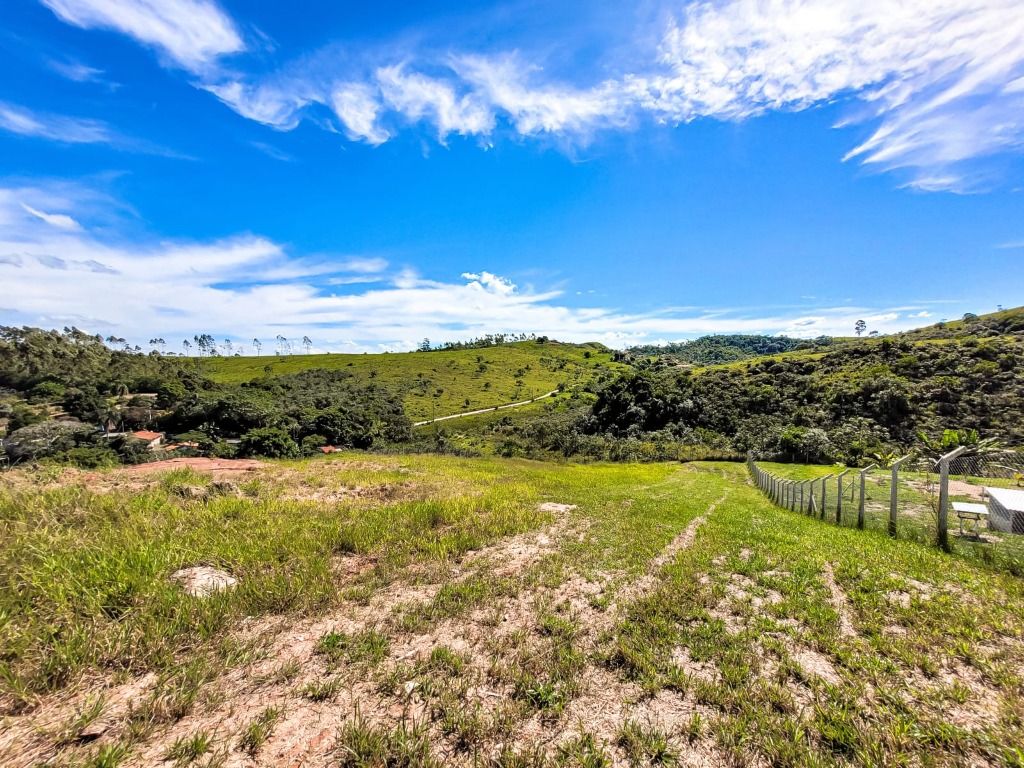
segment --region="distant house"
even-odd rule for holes
[[[141,430],[130,433],[132,437],[138,440],[145,442],[150,450],[154,450],[160,447],[164,438],[164,433],[145,430]]]

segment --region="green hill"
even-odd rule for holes
[[[313,369],[337,370],[349,373],[361,383],[377,383],[401,394],[409,418],[415,421],[470,410],[486,408],[539,396],[564,385],[568,386],[589,381],[600,368],[624,368],[613,361],[613,352],[600,344],[565,344],[553,341],[524,341],[481,348],[402,353],[364,354],[323,354],[251,357],[220,357],[202,360],[202,374],[219,383],[240,383],[262,378],[287,375]]]

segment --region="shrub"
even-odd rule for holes
[[[239,447],[239,453],[244,456],[258,456],[272,458],[294,458],[299,456],[299,447],[285,430],[275,427],[265,427],[251,430],[242,437]]]
[[[93,428],[80,422],[62,421],[47,421],[17,429],[11,433],[5,442],[6,453],[14,460],[29,460],[47,457],[73,448],[91,432]]]

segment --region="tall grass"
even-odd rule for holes
[[[532,489],[520,482],[500,481],[466,494],[459,483],[446,483],[443,476],[433,480],[436,499],[375,504],[286,501],[269,489],[265,497],[219,497],[200,502],[179,499],[173,487],[203,481],[188,470],[175,470],[136,492],[95,493],[80,485],[0,488],[0,691],[24,706],[33,696],[69,684],[84,668],[138,670],[169,668],[183,650],[211,643],[242,616],[321,610],[341,600],[341,586],[331,562],[340,555],[371,554],[385,569],[413,559],[446,560],[547,519],[534,508]],[[199,564],[223,568],[239,580],[236,588],[204,599],[192,598],[168,577],[177,569]],[[344,473],[351,481],[359,472]],[[368,481],[379,473],[366,471]]]

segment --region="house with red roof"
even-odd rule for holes
[[[145,430],[139,430],[131,433],[132,438],[145,442],[150,450],[155,450],[160,447],[165,435],[161,432],[157,432]]]

